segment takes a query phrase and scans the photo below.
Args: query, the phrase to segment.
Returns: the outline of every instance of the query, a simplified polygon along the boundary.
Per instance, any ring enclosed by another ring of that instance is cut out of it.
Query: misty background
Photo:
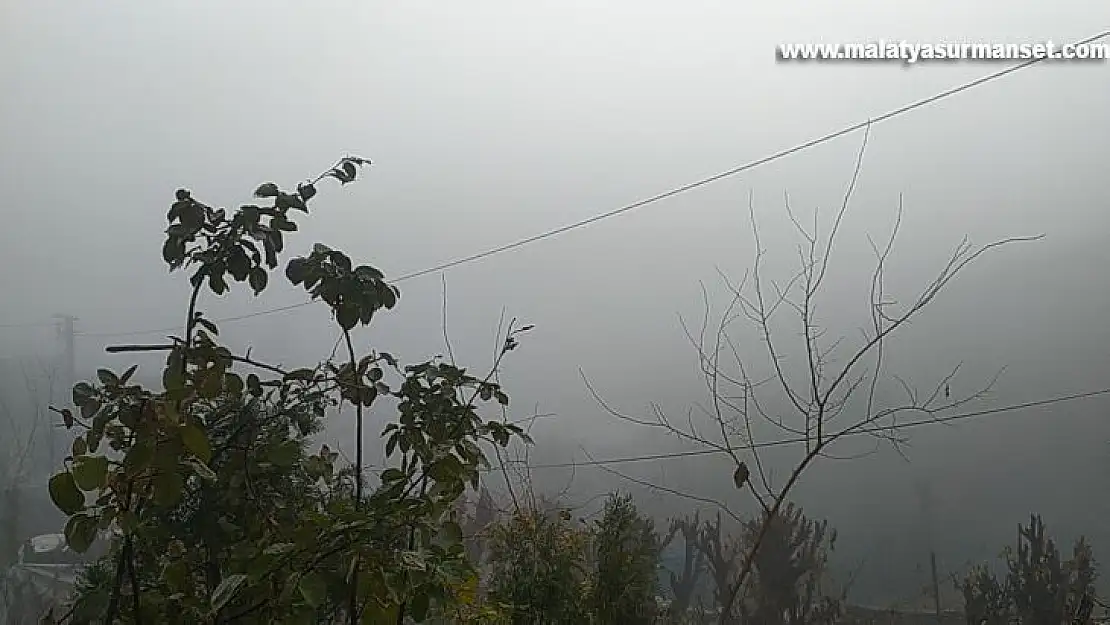
[[[0,188],[1,351],[11,398],[25,388],[22,362],[66,364],[54,314],[75,315],[75,376],[139,362],[142,381],[158,381],[160,356],[105,354],[108,344],[161,342],[184,322],[187,276],[167,273],[160,257],[165,212],[180,186],[212,205],[238,206],[261,181],[293,186],[350,152],[375,162],[357,184],[323,191],[286,251],[299,255],[321,241],[396,277],[565,225],[770,154],[1000,69],[1000,63],[775,63],[776,44],[887,39],[999,42],[1075,41],[1110,22],[1110,5],[1095,1],[890,3],[856,0],[845,2],[521,2],[429,3],[5,2],[0,8]],[[990,409],[1110,387],[1110,217],[1107,210],[1110,85],[1107,63],[1043,63],[871,128],[858,184],[841,229],[817,312],[829,336],[855,342],[869,321],[868,288],[874,257],[867,237],[886,238],[902,197],[904,216],[885,280],[893,300],[908,301],[933,278],[965,235],[977,245],[1005,237],[1044,234],[1044,240],[999,249],[972,265],[887,346],[888,370],[927,389],[963,362],[951,391],[968,393],[1005,368],[990,395],[967,409]],[[550,412],[533,427],[536,486],[585,505],[609,489],[629,490],[659,520],[709,506],[652,490],[595,467],[545,468],[540,465],[691,449],[676,438],[613,418],[592,398],[579,370],[614,409],[645,416],[652,401],[677,415],[706,395],[680,316],[696,326],[704,312],[702,283],[716,314],[729,300],[720,273],[740,279],[755,257],[747,206],[752,197],[771,276],[788,279],[797,262],[797,239],[784,209],[784,192],[807,219],[819,208],[824,233],[844,196],[863,137],[859,132],[629,213],[479,261],[401,282],[401,304],[358,335],[359,342],[413,362],[444,352],[443,313],[455,357],[476,370],[490,366],[501,316],[536,325],[504,364],[513,417]],[[791,498],[838,529],[837,566],[858,572],[854,599],[877,604],[911,596],[927,581],[929,549],[936,549],[942,575],[993,557],[1016,537],[1015,526],[1037,511],[1062,545],[1085,533],[1102,559],[1110,545],[1105,494],[1110,483],[1110,395],[914,429],[904,458],[887,445],[862,460],[817,462]],[[337,335],[322,304],[221,323],[221,339],[273,364],[314,362],[328,356]],[[727,459],[705,456],[614,465],[623,474],[755,512],[733,487]],[[257,302],[243,289],[203,300],[202,310],[217,320],[300,303],[304,294],[278,280]],[[353,449],[345,419],[328,435],[343,449]],[[774,451],[780,481],[799,449]],[[845,441],[844,454],[873,445]],[[754,334],[739,343],[758,352]]]

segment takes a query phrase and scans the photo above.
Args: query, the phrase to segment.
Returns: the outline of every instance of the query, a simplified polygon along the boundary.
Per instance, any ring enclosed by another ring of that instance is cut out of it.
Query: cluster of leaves
[[[218,586],[225,578],[244,585],[270,577],[270,588],[275,592],[301,587],[309,594],[299,598],[307,603],[317,600],[312,595],[318,580],[312,576],[297,578],[275,568],[278,555],[299,551],[303,557],[314,551],[317,538],[304,530],[317,530],[330,515],[342,515],[349,506],[350,475],[336,469],[337,454],[324,447],[312,455],[306,451],[307,440],[321,425],[311,406],[282,406],[275,401],[254,399],[244,401],[226,397],[214,404],[206,424],[213,451],[207,467],[212,473],[211,479],[187,484],[175,505],[144,514],[143,523],[133,531],[132,564],[141,593],[142,621],[204,622],[213,606],[207,591],[208,585]],[[100,576],[80,592],[73,612],[76,622],[94,621],[107,610],[113,589],[110,576]],[[215,597],[216,605],[225,610],[242,610],[251,606],[256,594],[241,587],[236,600]],[[262,607],[253,618],[260,619],[274,615]],[[117,543],[109,565],[119,556],[122,545]],[[247,575],[243,582],[234,574],[222,577],[229,570]],[[123,590],[129,595],[132,591],[128,584]]]
[[[968,622],[993,624],[1016,623],[1023,625],[1045,625],[1069,622],[1085,622],[1093,606],[1094,588],[1097,572],[1091,547],[1082,537],[1075,542],[1071,559],[1063,560],[1053,540],[1047,535],[1044,524],[1038,515],[1032,515],[1028,526],[1019,526],[1019,538],[1015,549],[1007,548],[1004,552],[1007,574],[1001,581],[984,565],[977,566],[956,585],[963,595]]]
[[[652,520],[641,515],[633,502],[631,495],[613,494],[606,502],[601,519],[596,520],[593,535],[594,565],[594,579],[589,603],[596,625],[649,625],[656,620],[656,600],[659,578],[658,571],[661,542]]]
[[[162,250],[163,258],[172,270],[185,266],[197,265],[190,282],[195,286],[208,279],[211,290],[219,296],[228,290],[226,275],[237,281],[248,281],[257,295],[264,289],[268,281],[268,270],[278,267],[278,256],[284,249],[284,233],[297,231],[298,227],[290,218],[290,210],[308,213],[308,203],[317,193],[316,184],[325,177],[335,178],[343,185],[356,179],[358,167],[371,164],[368,160],[356,157],[345,157],[334,167],[312,181],[301,183],[295,192],[283,192],[277,184],[270,182],[260,185],[254,193],[258,199],[272,199],[272,206],[243,205],[229,220],[226,210],[213,208],[194,199],[190,191],[181,188],[175,193],[176,200],[167,213],[168,226]]]
[[[49,491],[56,505],[70,517],[64,532],[72,548],[84,552],[101,531],[111,536],[111,555],[86,572],[70,617],[72,622],[246,623],[397,622],[406,615],[420,622],[432,611],[463,600],[476,579],[451,507],[468,485],[477,487],[481,468],[488,465],[481,444],[508,445],[521,429],[479,416],[478,400],[509,403],[499,385],[434,360],[402,368],[387,352],[356,357],[348,331],[395,304],[400,293],[375,268],[353,265],[346,255],[318,244],[310,256],[291,260],[285,276],[330,306],[348,339],[349,360],[289,371],[237,356],[216,341],[219,329],[195,308],[204,284],[218,296],[228,290],[228,279],[248,282],[256,294],[263,292],[284,248],[284,233],[296,231],[290,210],[306,212],[320,180],[331,177],[346,185],[368,161],[350,156],[320,176],[287,193],[271,182],[259,186],[254,196],[272,201],[270,206],[243,205],[230,217],[180,189],[169,212],[163,258],[172,270],[195,266],[184,334],[169,345],[160,392],[131,383],[135,367],[120,374],[102,368],[96,384],[82,382],[72,390],[75,410],[58,410],[66,426],[78,431],[64,469],[50,480]],[[396,399],[400,418],[385,429],[387,467],[376,486],[363,495],[361,453],[354,466],[340,466],[337,453],[325,447],[308,454],[308,441],[320,428],[327,409],[345,401],[361,410],[383,395]],[[389,385],[384,365],[399,379]],[[254,367],[245,377],[237,368]]]
[[[665,550],[680,533],[683,539],[682,566],[678,572],[668,570],[667,574],[671,596],[671,602],[668,610],[672,621],[680,619],[692,607],[696,592],[699,590],[699,582],[706,565],[706,554],[698,548],[700,535],[702,531],[700,513],[696,510],[691,516],[671,519],[669,530],[661,543],[661,551]]]
[[[368,265],[362,265],[352,268],[351,259],[345,254],[318,243],[309,256],[294,258],[287,265],[286,276],[293,285],[301,286],[315,298],[321,299],[336,311],[337,321],[344,330],[350,330],[360,323],[365,325],[370,323],[375,312],[382,308],[392,309],[400,294],[397,288],[386,283],[380,271]]]
[[[735,536],[728,532],[719,513],[713,520],[704,520],[697,514],[672,520],[669,531],[662,541],[665,548],[680,534],[685,544],[680,571],[669,573],[672,601],[668,611],[668,622],[684,623],[704,612],[703,595],[732,622],[801,625],[820,625],[838,623],[843,613],[847,589],[834,594],[828,586],[828,558],[835,546],[835,533],[826,522],[809,519],[799,507],[787,501],[770,520],[766,512],[758,518],[743,522]],[[729,593],[740,569],[742,559],[762,533],[762,538],[753,565],[753,574],[748,577],[742,590],[743,600],[726,609]],[[708,574],[708,584],[701,582],[703,574]]]
[[[828,594],[823,587],[827,575],[828,555],[835,548],[836,532],[828,527],[827,521],[818,521],[807,518],[800,507],[787,503],[767,524],[763,541],[755,557],[755,574],[752,578],[753,589],[746,593],[741,609],[745,615],[743,622],[756,622],[771,625],[833,625],[839,622],[845,597]],[[741,532],[741,541],[751,545],[767,519],[765,514],[763,519],[748,521]]]
[[[494,526],[490,538],[489,598],[493,601],[511,606],[511,625],[530,625],[543,622],[553,625],[569,625],[589,622],[587,600],[590,593],[590,581],[587,568],[588,528],[582,523],[572,520],[570,513],[564,510],[547,510],[534,507],[518,510],[508,519]]]
[[[555,507],[533,506],[515,511],[508,519],[493,525],[490,537],[489,601],[508,606],[512,625],[593,623],[597,625],[633,625],[655,621],[660,541],[651,520],[640,514],[629,495],[612,494],[607,501],[601,518],[591,524],[573,520],[568,510]]]

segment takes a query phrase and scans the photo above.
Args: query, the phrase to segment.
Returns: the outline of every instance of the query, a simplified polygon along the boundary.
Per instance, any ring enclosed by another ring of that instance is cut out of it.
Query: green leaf
[[[197,475],[201,477],[204,480],[211,482],[218,482],[218,475],[206,464],[201,462],[194,458],[190,458],[185,461],[187,465],[191,467]]]
[[[127,510],[121,512],[119,518],[119,526],[123,533],[128,535],[133,533],[139,526],[139,521],[137,516],[133,511]]]
[[[190,590],[191,581],[190,576],[191,572],[186,561],[180,560],[171,562],[165,566],[161,572],[162,581],[164,581],[170,590],[175,592],[184,592]]]
[[[224,376],[224,388],[231,394],[237,396],[243,392],[244,388],[244,383],[241,377],[232,373],[226,373]]]
[[[266,555],[279,555],[290,552],[296,548],[296,543],[278,543],[267,546],[262,552]]]
[[[214,589],[210,599],[211,609],[214,612],[218,612],[224,608],[228,603],[232,599],[247,580],[247,576],[243,574],[232,574],[224,578],[218,586]]]
[[[97,379],[105,386],[120,386],[120,380],[118,376],[106,369],[97,369]]]
[[[211,450],[207,435],[199,426],[194,423],[188,423],[180,429],[182,441],[186,448],[191,452],[202,462],[206,464],[211,460]]]
[[[378,291],[378,297],[381,302],[383,307],[387,309],[392,309],[396,304],[399,295],[399,291],[396,287],[382,283],[381,282]]]
[[[211,321],[202,317],[198,317],[196,320],[197,323],[202,326],[213,335],[218,336],[219,332],[217,326]]]
[[[306,202],[316,195],[316,189],[314,185],[310,183],[298,185],[298,192],[302,199]]]
[[[430,598],[428,592],[416,592],[411,602],[411,615],[414,621],[421,623],[426,619],[429,606]]]
[[[354,269],[354,274],[360,279],[367,282],[370,282],[383,279],[384,275],[381,271],[373,267],[365,265],[360,265]]]
[[[84,515],[75,515],[68,520],[64,529],[64,533],[68,546],[74,551],[81,553],[85,553],[95,540],[98,528],[98,524],[96,520]]]
[[[53,476],[49,481],[48,488],[51,498],[57,508],[67,515],[73,515],[85,508],[85,497],[78,487],[72,474],[67,471]]]
[[[285,274],[288,280],[294,285],[299,285],[306,280],[310,272],[310,268],[306,259],[297,257],[290,260],[287,264]]]
[[[80,411],[83,419],[90,420],[98,413],[101,407],[101,402],[95,398],[90,398],[80,405]]]
[[[256,296],[266,288],[268,280],[268,273],[261,267],[253,267],[248,274],[249,283]]]
[[[184,259],[186,251],[185,241],[175,237],[168,237],[164,243],[162,250],[163,260],[172,267],[180,265]]]
[[[247,376],[246,384],[248,391],[252,396],[257,397],[261,396],[262,392],[261,381],[259,377],[255,374],[252,373]]]
[[[126,385],[137,369],[139,365],[135,364],[128,368],[121,377],[120,380],[120,385]]]
[[[240,281],[246,278],[251,268],[251,261],[241,249],[236,248],[228,257],[227,266],[229,272],[235,280]]]
[[[397,621],[399,609],[398,604],[392,604],[384,605],[373,599],[366,602],[363,614],[361,621],[361,625],[393,625]]]
[[[185,382],[185,368],[183,354],[183,350],[179,348],[174,348],[167,357],[166,366],[163,372],[163,384],[166,390],[171,391],[183,389]]]
[[[342,252],[334,249],[327,254],[333,264],[339,269],[342,274],[349,274],[352,270],[352,261],[347,255]]]
[[[460,543],[463,539],[463,533],[459,524],[452,521],[448,521],[442,526],[442,531],[444,539],[451,543]]]
[[[427,569],[427,563],[423,556],[419,553],[414,551],[402,551],[400,555],[401,562],[406,569],[410,571],[423,571]]]
[[[287,381],[301,381],[308,382],[312,380],[315,375],[315,371],[307,368],[300,368],[287,373],[283,378]]]
[[[269,182],[261,185],[257,188],[254,194],[257,197],[261,198],[278,196],[280,192],[279,188],[275,183]]]
[[[108,473],[108,459],[103,456],[82,456],[75,459],[72,470],[72,474],[75,484],[83,491],[89,492],[97,490],[105,486]]]
[[[428,472],[429,476],[438,481],[443,482],[455,481],[463,471],[463,465],[455,455],[447,455],[429,466]]]
[[[95,453],[98,449],[103,436],[102,431],[94,426],[86,432],[86,440],[89,451]]]
[[[301,577],[298,584],[298,588],[306,603],[312,607],[319,607],[326,601],[327,595],[327,589],[325,581],[318,573],[310,572]]]
[[[358,324],[361,313],[358,305],[352,302],[343,302],[336,310],[336,319],[340,326],[345,330],[350,330]]]
[[[240,207],[240,213],[244,224],[253,231],[256,226],[257,226],[261,216],[259,206],[245,205]]]
[[[364,406],[368,407],[371,406],[378,395],[378,390],[371,386],[361,386],[358,390],[358,402]]]
[[[396,468],[385,469],[380,475],[380,478],[383,483],[389,483],[404,480],[406,476],[404,472]]]
[[[153,480],[155,502],[159,505],[168,508],[174,507],[181,499],[184,483],[182,475],[173,470],[165,471],[165,470],[156,474]]]
[[[177,216],[180,220],[181,224],[193,230],[198,230],[203,226],[204,220],[204,213],[203,209],[200,205],[193,202],[189,202],[181,206]]]
[[[140,440],[129,449],[125,458],[125,465],[129,471],[134,472],[140,471],[148,466],[154,457],[154,444],[148,440]]]
[[[217,295],[221,295],[228,290],[228,286],[222,274],[220,273],[211,273],[209,276],[209,288]]]
[[[298,210],[307,213],[307,206],[305,200],[300,196],[296,194],[287,194],[282,196],[283,203],[290,208]],[[296,229],[295,224],[292,230]]]
[[[87,444],[84,438],[80,437],[76,437],[73,442],[71,449],[71,453],[74,457],[84,455],[87,451]]]
[[[297,224],[280,215],[271,221],[271,226],[283,232],[294,232],[298,230]]]
[[[284,468],[292,466],[297,459],[301,452],[300,445],[295,441],[284,441],[277,444],[271,449],[267,455],[268,460],[277,467]]]
[[[80,382],[75,384],[72,390],[72,400],[75,405],[80,406],[96,396],[96,390],[88,382]]]
[[[274,252],[279,253],[283,250],[283,237],[280,230],[270,230],[267,235],[267,241],[271,242],[273,247]]]

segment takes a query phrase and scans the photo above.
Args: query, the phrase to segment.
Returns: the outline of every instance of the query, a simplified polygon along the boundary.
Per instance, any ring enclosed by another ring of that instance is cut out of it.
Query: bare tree
[[[718,609],[724,611],[728,605],[731,581],[734,577],[738,562],[742,552],[742,544],[722,530],[722,518],[719,512],[714,522],[705,521],[697,537],[697,547],[705,556],[707,567],[714,582],[714,599]]]
[[[42,472],[45,459],[41,458],[43,434],[51,423],[47,407],[52,398],[58,377],[56,368],[36,363],[33,369],[30,363],[25,362],[20,364],[22,393],[16,392],[14,385],[0,390],[0,428],[4,429],[0,441],[0,563],[12,557],[22,537],[19,532],[23,510],[23,495],[19,490],[37,473]]]
[[[649,417],[628,416],[613,409],[586,383],[602,407],[618,418],[643,426],[659,428],[731,459],[735,486],[751,494],[763,511],[759,525],[725,591],[719,623],[736,622],[734,607],[753,570],[754,560],[767,534],[805,470],[819,457],[831,458],[829,447],[847,436],[872,436],[877,446],[885,441],[899,451],[906,440],[899,427],[903,416],[917,414],[929,420],[985,396],[999,376],[963,396],[952,392],[959,364],[924,392],[884,370],[887,345],[893,334],[910,323],[971,263],[989,251],[1017,242],[1037,240],[1040,236],[1007,238],[976,247],[964,237],[931,282],[901,309],[886,296],[884,280],[887,263],[902,221],[903,208],[900,196],[893,228],[882,245],[869,238],[876,261],[870,277],[867,326],[855,347],[847,347],[844,336],[830,341],[816,314],[837,237],[857,184],[871,128],[867,128],[851,178],[828,233],[822,234],[817,213],[808,227],[802,224],[785,196],[785,211],[800,241],[796,249],[800,268],[784,282],[765,276],[765,255],[752,198],[748,200],[754,247],[753,265],[739,282],[721,275],[731,297],[718,322],[711,325],[709,296],[703,285],[705,313],[701,328],[695,332],[683,320],[682,325],[697,354],[708,397],[707,405],[697,405],[684,422],[676,422],[655,404]],[[775,483],[761,455],[761,448],[794,440],[804,447],[784,482]],[[735,336],[735,323],[748,321],[759,347],[754,353],[743,353]],[[893,383],[906,400],[887,404],[880,400],[879,386]],[[797,332],[798,344],[787,346],[781,336],[784,314]],[[756,440],[757,427],[780,432],[776,440]],[[790,368],[785,361],[792,348],[802,363]],[[709,426],[700,428],[695,424],[695,414]],[[716,502],[728,512],[727,502]],[[765,362],[753,362],[760,353]]]
[[[696,511],[692,516],[671,519],[669,530],[662,542],[662,548],[666,549],[678,534],[682,535],[684,545],[682,569],[677,576],[673,571],[669,571],[669,582],[673,597],[670,610],[672,620],[676,620],[686,612],[692,604],[699,580],[705,568],[705,553],[698,546],[702,528],[700,518],[700,513]]]

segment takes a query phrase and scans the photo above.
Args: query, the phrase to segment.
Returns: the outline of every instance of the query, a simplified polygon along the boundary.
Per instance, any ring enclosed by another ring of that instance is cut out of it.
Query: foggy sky
[[[12,2],[0,6],[0,177],[1,323],[48,322],[55,312],[79,316],[78,370],[140,362],[156,376],[158,358],[104,355],[105,344],[159,341],[167,332],[120,337],[94,335],[181,325],[187,293],[186,275],[168,275],[158,252],[173,189],[187,186],[202,201],[235,208],[263,181],[292,186],[350,152],[375,161],[356,185],[323,187],[299,233],[287,238],[286,258],[322,241],[396,277],[601,213],[860,121],[1003,67],[997,63],[782,64],[774,61],[775,44],[886,39],[1010,42],[1078,40],[1110,25],[1110,5],[1092,0],[1046,2],[638,2],[310,3],[276,2]],[[1007,367],[985,408],[1102,388],[1110,377],[1110,250],[1106,153],[1110,132],[1110,68],[1104,63],[1042,64],[874,127],[817,312],[830,336],[855,341],[868,321],[867,290],[873,256],[866,237],[884,238],[902,196],[905,213],[886,279],[893,300],[907,301],[932,278],[964,235],[979,244],[1011,236],[1045,234],[1044,240],[993,252],[971,267],[890,346],[890,371],[929,387],[960,361],[965,390]],[[607,416],[584,388],[579,367],[612,405],[642,415],[653,400],[680,414],[705,391],[678,319],[700,320],[702,281],[717,312],[727,301],[717,269],[739,280],[754,258],[747,204],[753,196],[771,273],[788,279],[797,243],[783,209],[783,192],[803,216],[818,208],[826,231],[851,176],[861,132],[604,222],[445,272],[449,332],[455,356],[477,370],[489,366],[500,314],[537,326],[506,361],[504,378],[516,413],[556,412],[536,425],[536,463],[604,458],[681,448],[675,441]],[[803,482],[797,498],[812,514],[828,516],[854,558],[894,551],[924,535],[913,484],[928,480],[937,506],[930,523],[950,565],[993,556],[1030,512],[1040,512],[1061,535],[1093,534],[1097,555],[1110,544],[1102,501],[1107,484],[1108,399],[1101,398],[914,431],[909,464],[889,449],[861,461],[820,463]],[[336,336],[325,309],[320,304],[222,326],[229,345],[278,364],[313,362],[327,355]],[[400,306],[360,334],[360,343],[415,361],[443,352],[441,275],[402,282]],[[621,472],[704,495],[731,497],[728,464],[718,458],[628,465]],[[659,515],[690,510],[694,504],[652,493],[599,470],[580,468],[571,488],[581,500],[612,487],[629,488]],[[227,298],[206,297],[203,308],[218,319],[304,300],[281,279],[256,302],[243,287]],[[58,353],[51,328],[0,329],[0,349],[10,354]],[[540,479],[561,488],[571,473],[554,471]]]

